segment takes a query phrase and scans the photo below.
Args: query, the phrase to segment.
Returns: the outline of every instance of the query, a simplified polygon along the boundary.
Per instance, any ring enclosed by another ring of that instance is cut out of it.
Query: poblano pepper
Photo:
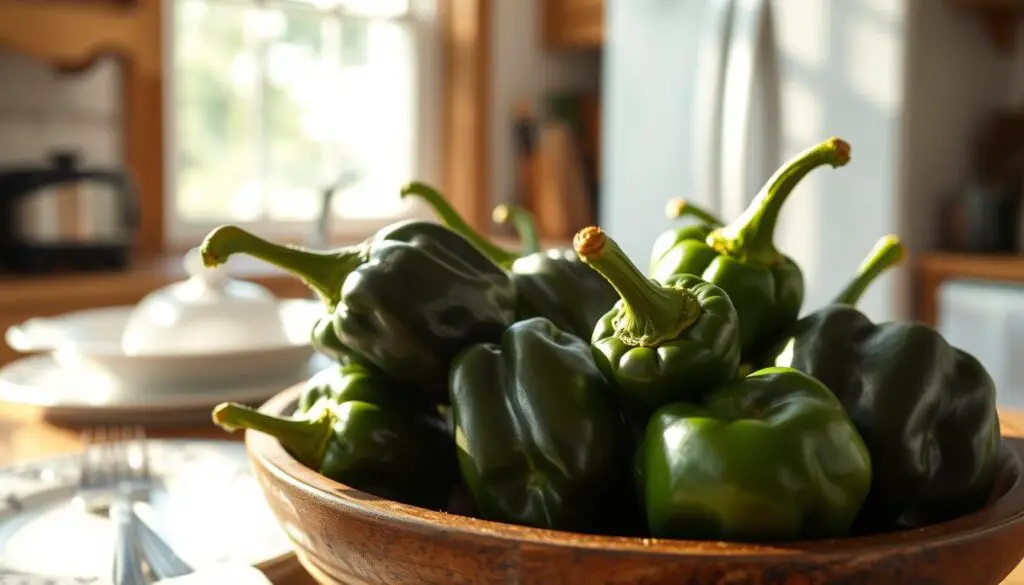
[[[525,246],[524,250],[517,252],[508,251],[491,242],[466,223],[437,190],[422,183],[412,183],[403,192],[403,196],[420,197],[432,207],[445,225],[466,237],[496,263],[507,270],[516,290],[517,298],[517,318],[546,317],[560,328],[588,340],[595,323],[614,303],[617,298],[615,291],[604,279],[582,264],[572,249],[555,248],[533,252],[528,251],[539,246],[532,218],[521,208],[507,206],[505,216],[498,212],[498,219],[512,220]]]
[[[329,313],[329,327],[322,321],[314,331],[315,345],[341,355],[353,354],[399,382],[415,384],[440,402],[447,399],[447,377],[449,362],[461,349],[473,343],[496,340],[515,317],[515,288],[507,274],[462,236],[432,221],[399,221],[383,229],[362,244],[327,252],[318,252],[271,243],[234,226],[221,226],[209,234],[200,249],[206,266],[221,264],[234,254],[244,253],[279,267],[299,277],[322,298]]]
[[[697,219],[699,223],[686,225],[682,227],[671,229],[661,234],[653,243],[649,271],[651,275],[657,274],[657,270],[664,257],[683,240],[705,240],[716,229],[722,226],[723,222],[707,210],[682,198],[674,198],[667,203],[665,212],[668,219],[677,219],[685,217],[691,217]]]
[[[704,392],[735,378],[740,358],[738,316],[729,297],[722,289],[693,275],[679,274],[660,284],[644,275],[630,260],[616,243],[598,227],[586,227],[575,235],[574,246],[581,259],[610,282],[621,298],[597,323],[591,335],[591,344],[597,365],[614,384],[624,404],[633,415],[645,416],[658,407],[672,401],[697,399]]]
[[[830,305],[838,304],[856,306],[861,297],[883,273],[901,263],[905,252],[902,242],[895,235],[885,235],[880,238],[862,261],[855,274],[840,293],[831,301]],[[818,311],[802,318],[782,337],[774,344],[768,352],[755,362],[747,366],[752,369],[775,366],[779,361],[780,356],[793,350],[795,338],[806,335],[807,331],[815,327],[818,319]],[[789,357],[785,359],[787,366]]]
[[[797,320],[803,303],[804,285],[802,271],[794,261],[777,250],[774,243],[774,234],[782,205],[797,184],[812,170],[822,165],[843,166],[850,160],[850,146],[839,138],[832,138],[799,154],[776,172],[766,183],[745,211],[731,223],[714,230],[704,239],[683,239],[665,253],[654,268],[652,276],[663,283],[676,274],[694,274],[724,289],[731,299],[739,315],[741,346],[744,359],[749,359],[763,352]]]
[[[589,532],[621,532],[620,517],[637,511],[630,506],[629,453],[625,428],[606,380],[597,369],[586,342],[557,328],[551,321],[539,317],[517,322],[508,328],[498,344],[479,344],[466,349],[452,364],[450,388],[458,457],[463,479],[482,517],[497,521],[545,528]]]
[[[980,509],[987,501],[993,487],[1001,438],[994,382],[977,358],[949,344],[936,330],[919,322],[887,322],[876,324],[853,306],[878,268],[867,268],[832,304],[801,319],[786,350],[776,360],[777,365],[793,367],[819,379],[840,399],[874,457],[874,477],[871,492],[857,520],[856,532],[861,534],[916,527],[943,521]],[[892,249],[881,254],[875,265],[885,265],[884,254],[895,255]]]
[[[776,542],[846,536],[871,486],[872,467],[870,453],[838,400],[822,383],[798,371],[785,368],[767,368],[720,387],[707,394],[700,404],[672,403],[657,410],[650,419],[638,456],[648,527],[654,537],[670,538]]]
[[[391,384],[386,378],[361,365],[353,364],[328,366],[311,377],[306,383],[297,405],[296,413],[308,413],[324,401],[332,403],[355,400],[391,407],[406,405],[409,401],[395,402]]]
[[[337,386],[332,386],[325,376],[309,385],[294,418],[280,418],[234,403],[221,404],[213,410],[213,421],[228,431],[250,429],[274,436],[301,463],[336,481],[377,496],[432,509],[443,509],[459,479],[452,438],[446,431],[443,419],[435,411],[414,409],[406,400],[389,389],[386,380],[368,378],[366,370],[357,370],[340,373]],[[325,382],[332,387],[315,390]]]

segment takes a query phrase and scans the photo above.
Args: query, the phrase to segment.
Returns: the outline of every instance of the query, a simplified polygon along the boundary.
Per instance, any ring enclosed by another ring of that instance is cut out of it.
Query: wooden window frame
[[[129,3],[116,0],[26,2],[22,0],[0,0],[0,47],[19,52],[52,67],[76,69],[87,67],[100,56],[114,53],[123,62],[123,142],[125,166],[132,172],[139,190],[140,228],[136,245],[136,257],[147,260],[168,253],[165,230],[164,92],[164,10],[161,0],[135,0]],[[441,187],[470,224],[480,230],[490,231],[489,83],[491,46],[491,0],[437,0],[442,41],[441,128]]]

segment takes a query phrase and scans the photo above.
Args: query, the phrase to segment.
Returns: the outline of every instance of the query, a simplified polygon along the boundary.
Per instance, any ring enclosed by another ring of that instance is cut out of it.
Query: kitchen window
[[[171,244],[193,245],[216,225],[229,222],[249,227],[266,236],[302,240],[310,236],[320,212],[324,187],[337,184],[327,228],[334,235],[362,237],[388,222],[413,215],[417,208],[398,198],[400,185],[414,178],[434,179],[437,163],[431,157],[440,147],[437,137],[440,38],[436,34],[434,1],[388,0],[172,0],[169,10],[169,71],[166,119],[168,187],[165,209],[166,234]]]

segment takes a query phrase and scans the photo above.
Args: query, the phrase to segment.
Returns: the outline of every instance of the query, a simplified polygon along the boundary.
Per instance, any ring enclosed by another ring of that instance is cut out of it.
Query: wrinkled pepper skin
[[[352,354],[399,382],[414,384],[440,403],[447,399],[446,381],[450,360],[463,348],[474,343],[496,340],[515,317],[515,288],[508,275],[460,235],[435,222],[407,221],[393,223],[360,245],[329,252],[317,252],[275,244],[259,238],[235,226],[221,226],[208,235],[200,250],[207,267],[224,263],[232,254],[245,253],[295,274],[321,296],[329,313],[330,328],[322,323],[314,330],[315,347],[326,348],[336,355]]]
[[[556,248],[541,250],[535,223],[528,211],[517,205],[500,205],[495,208],[493,218],[499,224],[512,222],[523,244],[523,249],[517,252],[505,250],[484,237],[465,222],[439,192],[423,183],[413,183],[403,191],[403,196],[420,198],[431,207],[446,226],[464,236],[497,264],[507,271],[517,293],[516,320],[543,317],[551,320],[556,326],[585,340],[589,338],[597,320],[612,307],[619,297],[606,280],[583,264],[572,249]]]
[[[855,308],[845,304],[832,304],[802,320],[788,350],[776,361],[780,365],[791,366],[819,379],[837,396],[856,425],[874,458],[874,486],[857,522],[857,533],[870,533],[916,527],[946,520],[980,509],[992,491],[1001,437],[996,407],[996,390],[992,379],[975,357],[950,345],[936,330],[916,322],[890,322],[875,324]]]
[[[666,216],[670,219],[678,219],[684,217],[694,217],[699,223],[671,229],[661,234],[655,241],[652,247],[649,272],[650,276],[657,276],[659,266],[666,255],[684,240],[694,240],[705,241],[712,232],[723,225],[722,221],[705,209],[682,198],[673,198],[666,204]],[[673,275],[662,274],[663,279]],[[671,266],[670,262],[664,265]]]
[[[755,542],[778,542],[846,536],[871,486],[872,465],[869,452],[837,399],[822,383],[797,371],[784,368],[766,368],[710,392],[701,404],[673,403],[660,408],[650,420],[638,455],[648,527],[654,537]]]
[[[698,399],[701,394],[735,378],[740,358],[738,316],[728,295],[721,289],[693,275],[683,274],[670,278],[663,285],[651,280],[635,266],[616,243],[598,227],[586,227],[574,236],[574,245],[580,258],[610,282],[621,298],[598,322],[592,331],[591,346],[597,365],[607,378],[613,381],[621,401],[631,416],[643,419],[660,406],[673,401]]]
[[[739,315],[742,353],[745,359],[754,359],[796,322],[802,307],[805,289],[802,271],[792,259],[777,250],[774,243],[774,232],[783,203],[801,179],[814,169],[823,165],[838,167],[846,164],[850,157],[850,146],[840,139],[832,138],[799,154],[773,175],[741,215],[729,224],[714,230],[704,239],[683,239],[662,255],[650,275],[662,283],[674,275],[686,273],[697,275],[725,290],[730,297]]]
[[[593,361],[588,345],[577,337],[560,330],[545,318],[534,318],[511,325],[498,344],[479,344],[466,349],[452,364],[450,390],[459,463],[466,486],[482,518],[528,526],[584,532],[612,533],[623,530],[617,512],[636,514],[629,482],[629,451],[623,422],[608,385]]]
[[[459,479],[453,442],[442,418],[435,412],[410,408],[400,397],[389,391],[385,380],[368,380],[359,373],[350,372],[341,376],[343,384],[320,391],[307,389],[295,418],[278,418],[235,403],[220,404],[213,412],[213,421],[226,430],[252,429],[276,437],[297,460],[333,480],[377,496],[431,509],[444,509]],[[309,388],[321,387],[326,380],[322,379]]]

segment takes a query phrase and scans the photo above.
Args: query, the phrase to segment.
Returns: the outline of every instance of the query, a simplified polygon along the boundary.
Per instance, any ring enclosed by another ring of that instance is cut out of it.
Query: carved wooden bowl
[[[1004,437],[997,485],[987,508],[949,522],[920,529],[870,537],[768,545],[590,536],[497,523],[414,507],[375,497],[325,478],[295,461],[273,437],[250,431],[246,437],[247,450],[272,511],[293,541],[300,561],[319,582],[327,584],[515,584],[832,585],[998,585],[1024,557],[1024,440]],[[301,388],[295,387],[275,396],[262,409],[278,415],[291,413]]]

